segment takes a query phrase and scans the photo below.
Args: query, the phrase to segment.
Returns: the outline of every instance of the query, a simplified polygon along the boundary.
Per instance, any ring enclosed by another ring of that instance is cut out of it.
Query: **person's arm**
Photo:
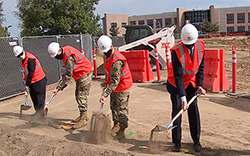
[[[34,74],[36,63],[35,64],[35,59],[30,59],[29,57],[28,61],[28,65],[27,63],[28,69],[28,73],[26,82],[26,86],[30,86],[31,84],[32,78]]]
[[[206,91],[202,88],[204,76],[204,55],[205,55],[204,53],[202,60],[202,61],[200,65],[197,74],[196,72],[196,77],[197,89],[196,93],[203,93],[201,94],[205,95]]]
[[[118,85],[120,81],[121,70],[124,68],[125,62],[120,60],[118,60],[112,65],[111,70],[111,81],[105,90],[102,95],[106,98],[107,97],[109,96],[111,92],[115,90]]]
[[[186,94],[184,86],[183,73],[183,69],[181,63],[180,63],[176,53],[174,49],[172,52],[172,59],[173,71],[174,75],[177,88],[178,92],[178,93],[180,96],[181,97],[186,96]]]
[[[196,78],[197,86],[202,86],[203,85],[204,71],[204,54],[200,65],[197,73],[196,74]]]
[[[67,87],[68,84],[73,74],[73,70],[75,62],[76,61],[74,56],[72,55],[70,56],[69,56],[66,62],[66,66],[65,64],[66,70],[63,77],[62,76],[62,81],[60,81],[60,82],[56,88],[57,89],[60,91],[64,89],[66,87]]]

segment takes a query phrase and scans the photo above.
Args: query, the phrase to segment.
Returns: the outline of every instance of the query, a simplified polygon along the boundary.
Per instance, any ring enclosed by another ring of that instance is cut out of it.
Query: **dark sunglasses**
[[[16,57],[19,58],[23,55],[23,52],[21,53]]]

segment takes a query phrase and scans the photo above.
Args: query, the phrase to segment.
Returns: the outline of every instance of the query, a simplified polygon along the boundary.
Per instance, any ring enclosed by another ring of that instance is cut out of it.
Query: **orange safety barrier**
[[[132,74],[133,80],[133,82],[145,82],[154,80],[154,74],[151,69],[151,67],[149,63],[149,51],[147,50],[134,50],[132,51],[121,51],[121,54],[123,54],[125,58],[126,57],[130,70]]]
[[[220,90],[223,91],[229,90],[229,80],[227,76],[226,75],[225,65],[224,61],[225,51],[224,49],[219,49],[220,51],[220,61],[221,59],[220,64],[220,75],[221,73],[220,78]]]
[[[226,73],[224,63],[224,56],[225,52],[224,49],[205,49],[204,66],[205,64],[204,71],[204,75],[203,88],[213,92],[224,91],[229,89],[229,82],[227,76],[226,78]]]

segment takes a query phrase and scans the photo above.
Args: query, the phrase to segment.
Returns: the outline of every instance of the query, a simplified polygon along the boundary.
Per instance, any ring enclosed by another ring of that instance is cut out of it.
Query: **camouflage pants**
[[[120,126],[120,128],[122,128],[124,129],[128,127],[128,116],[127,118],[128,112],[128,105],[130,89],[127,90],[123,92],[112,92],[110,95],[110,108],[112,112],[112,116],[114,123],[115,124],[119,122]]]
[[[88,103],[89,95],[91,84],[92,76],[93,72],[91,71],[90,73],[83,77],[77,80],[76,81],[75,97],[78,104],[78,107],[80,112],[84,112],[87,111],[88,107]]]

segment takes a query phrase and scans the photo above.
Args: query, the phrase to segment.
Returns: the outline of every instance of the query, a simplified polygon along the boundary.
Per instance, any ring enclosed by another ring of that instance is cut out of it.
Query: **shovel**
[[[28,94],[26,90],[25,91],[25,104],[22,104],[20,107],[20,118],[22,118],[22,110],[27,110],[31,108],[33,106],[30,104],[28,104],[27,99],[27,94]]]
[[[49,99],[45,104],[44,108],[45,114],[45,116],[47,116],[48,110],[48,105],[51,101],[54,96],[54,94],[52,93]]]
[[[182,114],[184,110],[182,109],[178,112],[177,116],[176,114],[175,116],[172,120],[169,125],[162,124],[161,126],[167,129],[168,130],[174,129],[176,126],[173,126],[174,121]],[[188,102],[187,106],[191,105],[194,100],[202,94],[200,93],[201,94],[197,94],[191,98]]]
[[[161,124],[163,125],[156,125],[151,131],[149,145],[149,151],[153,153],[156,151],[154,150],[159,148],[160,147],[156,147],[160,145],[155,145],[155,142],[157,141],[153,141],[154,136],[154,132],[163,132],[163,131],[167,132],[168,137],[169,139],[169,130],[171,130],[175,128],[176,126],[177,128],[176,124],[175,127],[173,124],[176,119],[182,114],[184,110],[182,109],[177,113],[179,114],[176,114],[172,120],[169,125]],[[202,94],[200,93],[201,94],[197,94],[191,98],[188,102],[187,106],[191,105],[194,100]]]

